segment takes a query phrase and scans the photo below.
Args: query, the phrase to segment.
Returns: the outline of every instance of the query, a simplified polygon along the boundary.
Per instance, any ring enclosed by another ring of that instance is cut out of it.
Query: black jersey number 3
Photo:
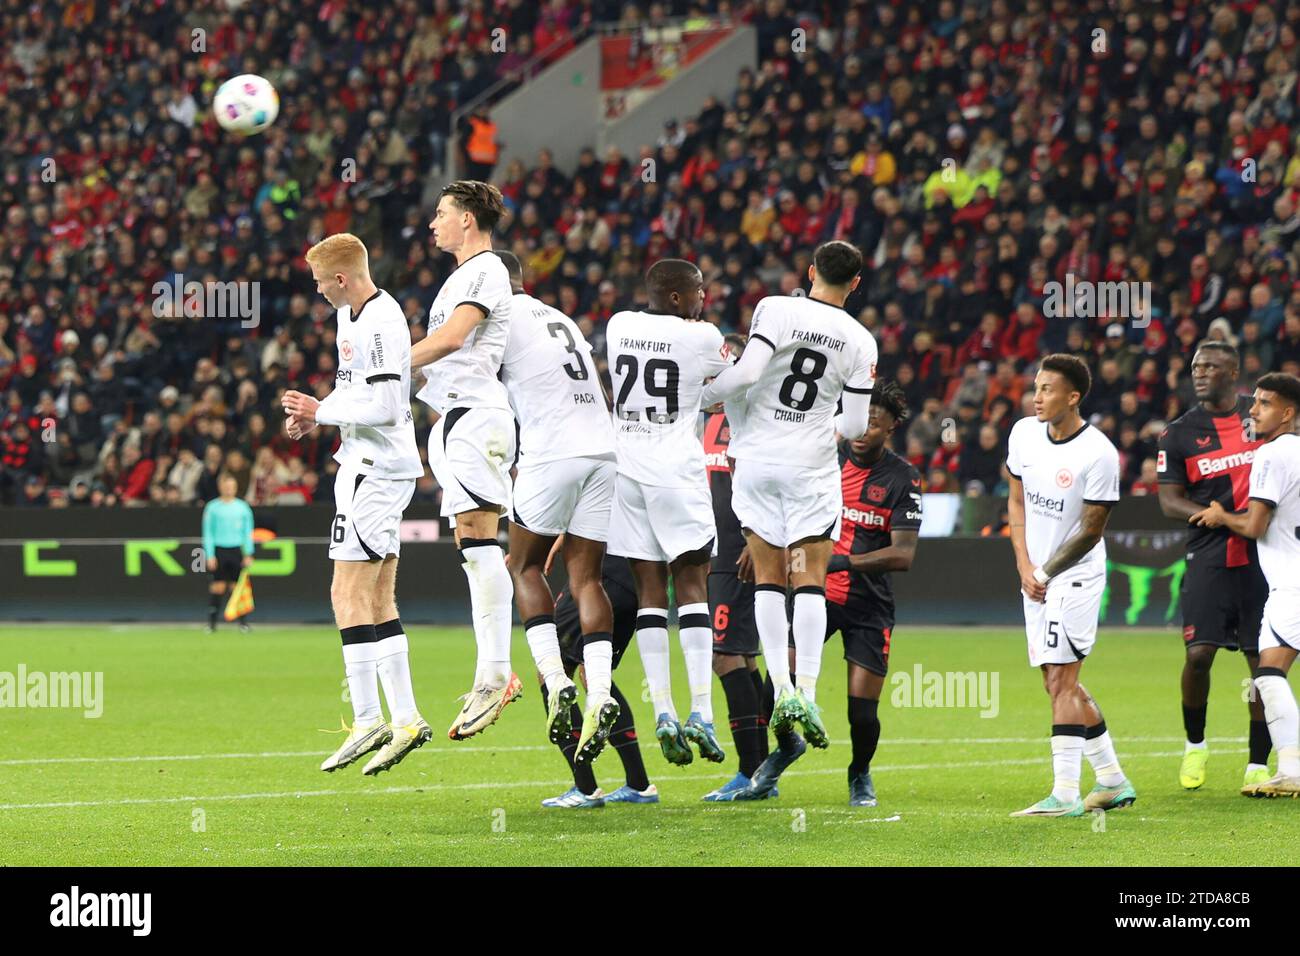
[[[681,370],[675,361],[664,359],[648,359],[644,366],[644,391],[650,398],[665,398],[666,408],[661,412],[656,405],[644,409],[646,420],[661,424],[675,421],[679,410],[678,390]],[[635,356],[628,354],[620,354],[615,364],[614,377],[621,380],[615,405],[615,414],[619,419],[629,421],[641,421],[641,411],[634,409],[627,409],[626,405],[638,377],[639,362]],[[662,375],[663,383],[658,382]]]
[[[779,400],[785,406],[798,411],[806,411],[812,407],[818,395],[818,383],[825,371],[828,363],[828,357],[823,353],[807,348],[798,348],[791,359],[791,372],[783,381],[779,394]],[[803,386],[799,398],[795,397],[796,386]]]
[[[577,368],[567,362],[563,366],[564,370],[572,380],[583,381],[588,379],[589,373],[582,355],[576,348],[576,342],[568,328],[560,322],[550,322],[547,327],[551,337],[558,339],[563,338],[566,351],[574,360]]]

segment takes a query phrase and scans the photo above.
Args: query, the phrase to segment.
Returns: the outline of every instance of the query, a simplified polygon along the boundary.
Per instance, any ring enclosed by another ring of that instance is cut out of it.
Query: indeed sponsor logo
[[[1202,457],[1197,459],[1197,467],[1201,477],[1217,474],[1244,465],[1250,465],[1255,457],[1253,449],[1215,457]]]
[[[869,526],[884,527],[886,523],[885,516],[877,512],[865,511],[844,506],[842,510],[844,520],[854,523]]]
[[[1026,489],[1025,494],[1026,499],[1034,506],[1043,510],[1052,511],[1063,513],[1065,501],[1061,499],[1052,498],[1042,494]]]

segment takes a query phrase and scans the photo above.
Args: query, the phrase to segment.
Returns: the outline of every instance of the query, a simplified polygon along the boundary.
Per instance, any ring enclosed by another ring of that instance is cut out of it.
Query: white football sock
[[[354,725],[361,726],[383,719],[379,690],[377,670],[377,642],[345,643],[342,648],[350,698],[354,713]]]
[[[792,623],[796,654],[796,685],[810,701],[815,699],[816,685],[821,666],[822,650],[825,642],[827,614],[823,589],[813,586],[797,588],[794,596],[793,619]]]
[[[1104,721],[1101,735],[1085,740],[1083,751],[1095,774],[1098,784],[1105,787],[1115,787],[1120,785],[1125,779],[1108,730],[1104,730]]]
[[[707,602],[678,606],[679,622],[679,640],[684,654],[691,697],[691,712],[698,712],[706,723],[713,723],[713,710],[711,701],[712,683],[712,630]]]
[[[1204,740],[1198,743],[1193,743],[1188,740],[1185,744],[1185,753],[1195,750],[1202,750],[1207,749],[1207,744]]]
[[[484,683],[493,688],[505,686],[510,674],[510,648],[512,621],[513,586],[500,545],[493,539],[461,548],[463,565],[470,587],[477,652],[476,683]]]
[[[613,654],[612,641],[608,639],[600,639],[587,643],[584,639],[583,656],[587,687],[587,700],[596,700],[609,696],[612,682],[612,658]]]
[[[1278,775],[1300,778],[1300,708],[1285,676],[1277,674],[1266,674],[1255,678],[1255,684],[1259,691],[1264,707],[1270,735],[1274,748],[1278,754]]]
[[[564,673],[564,667],[557,635],[557,630],[552,615],[535,617],[525,624],[526,639],[536,665],[548,688],[557,689],[564,684],[567,679]]]
[[[786,597],[784,589],[775,586],[759,585],[755,592],[755,620],[767,670],[773,682],[775,695],[779,697],[783,690],[792,690],[789,668],[788,646],[789,642],[789,621],[786,611]]]
[[[408,640],[404,631],[382,638],[375,643],[378,674],[389,706],[392,723],[399,727],[411,725],[419,716],[412,687],[408,653]]]
[[[675,719],[677,715],[672,701],[667,622],[667,611],[663,608],[639,608],[637,622],[636,639],[656,715],[666,713]]]
[[[1071,803],[1079,797],[1079,787],[1084,746],[1084,738],[1081,734],[1054,734],[1051,738],[1051,747],[1053,759],[1054,784],[1052,795],[1062,802]]]

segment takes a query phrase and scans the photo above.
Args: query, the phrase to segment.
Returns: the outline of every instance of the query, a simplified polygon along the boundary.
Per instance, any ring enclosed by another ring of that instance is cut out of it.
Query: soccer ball
[[[246,136],[257,134],[269,127],[277,118],[279,107],[279,96],[272,84],[262,76],[253,74],[243,74],[225,81],[217,90],[213,100],[213,111],[220,126],[231,132]]]

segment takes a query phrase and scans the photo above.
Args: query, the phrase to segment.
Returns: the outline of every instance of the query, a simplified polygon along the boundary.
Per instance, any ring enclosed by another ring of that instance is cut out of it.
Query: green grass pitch
[[[526,692],[486,734],[458,744],[443,736],[474,670],[469,629],[413,627],[410,642],[416,694],[436,738],[388,774],[364,779],[358,764],[330,776],[316,768],[340,738],[322,732],[348,714],[337,634],[325,627],[260,628],[244,637],[228,627],[209,637],[196,626],[36,626],[0,625],[0,672],[103,671],[104,706],[97,720],[67,709],[0,709],[0,865],[333,865],[366,864],[930,865],[1051,864],[1263,865],[1277,860],[1266,849],[1300,843],[1300,801],[1243,799],[1237,792],[1246,758],[1242,658],[1225,653],[1217,664],[1209,716],[1210,776],[1201,792],[1183,792],[1176,781],[1182,740],[1178,683],[1183,648],[1177,632],[1103,631],[1083,677],[1103,708],[1124,765],[1140,792],[1136,806],[1098,818],[1037,820],[1007,817],[1050,790],[1047,701],[1038,675],[1026,665],[1023,635],[1012,629],[899,629],[894,642],[891,674],[979,670],[999,675],[997,716],[981,717],[979,707],[897,707],[890,700],[897,686],[888,681],[881,711],[884,732],[873,770],[881,803],[877,809],[848,808],[845,769],[849,755],[843,668],[838,641],[828,645],[819,694],[833,742],[828,752],[810,752],[782,779],[780,799],[758,804],[704,804],[699,798],[736,771],[722,692],[715,682],[714,699],[728,762],[669,766],[652,741],[650,704],[640,701],[642,674],[633,648],[615,677],[634,704],[647,767],[663,798],[658,806],[612,806],[590,811],[543,810],[538,802],[570,785],[563,759],[542,735],[542,708],[522,634],[513,649]],[[595,765],[606,791],[622,783],[621,764],[610,747]],[[685,681],[674,640],[676,699],[685,704]]]

